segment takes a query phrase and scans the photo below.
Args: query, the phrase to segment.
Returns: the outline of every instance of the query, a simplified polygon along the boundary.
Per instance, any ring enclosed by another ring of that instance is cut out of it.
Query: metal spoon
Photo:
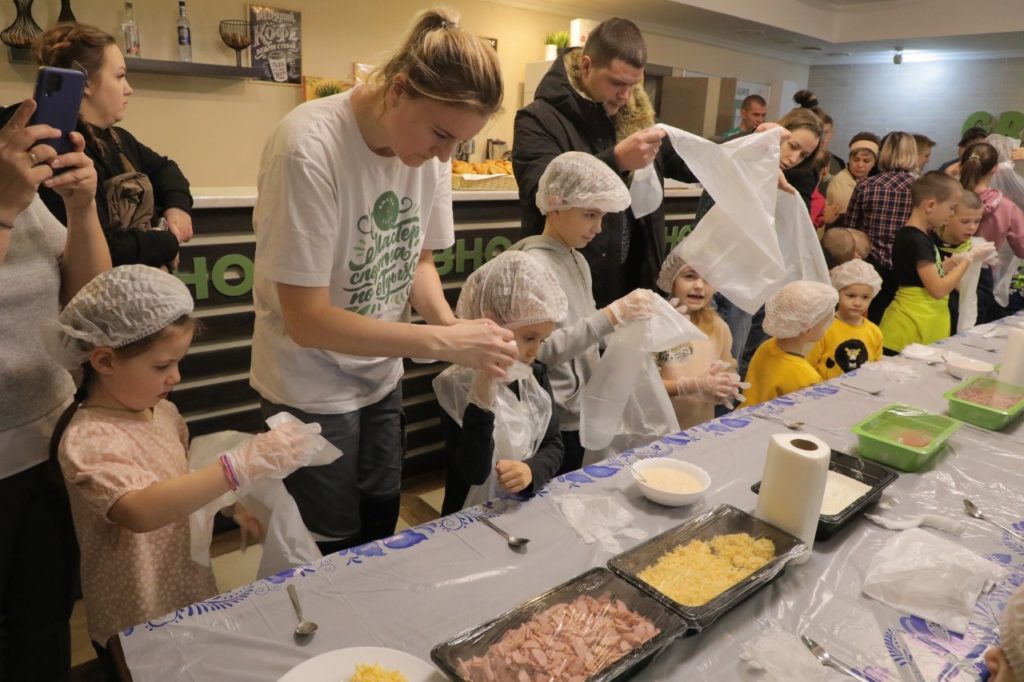
[[[517,549],[523,547],[529,542],[529,538],[524,538],[511,535],[499,527],[489,520],[483,517],[478,517],[478,520],[505,538],[509,547],[513,549]]]
[[[626,466],[630,469],[634,476],[644,483],[648,483],[647,479],[646,479],[642,473],[629,462],[625,462]]]
[[[300,637],[307,637],[311,635],[318,629],[318,625],[313,622],[304,620],[297,591],[294,582],[287,585],[287,591],[299,622],[294,631],[295,636]]]
[[[823,666],[829,667],[857,680],[865,679],[859,674],[849,665],[837,659],[816,642],[805,635],[801,635],[801,639],[805,645]]]
[[[777,417],[763,414],[756,412],[751,412],[752,416],[768,421],[778,423],[791,430],[800,430],[805,424],[805,422],[797,420],[798,421],[790,421]]]
[[[872,396],[877,396],[882,394],[882,389],[869,389],[846,383],[847,382],[839,382],[840,385],[853,390],[859,391]]]
[[[1024,535],[984,515],[980,510],[970,499],[964,498],[963,503],[964,510],[967,515],[980,520],[986,521],[1002,529],[1020,540],[1024,541]]]
[[[999,353],[998,349],[993,348],[985,346],[962,342],[963,346],[972,348],[980,350],[991,353]]]

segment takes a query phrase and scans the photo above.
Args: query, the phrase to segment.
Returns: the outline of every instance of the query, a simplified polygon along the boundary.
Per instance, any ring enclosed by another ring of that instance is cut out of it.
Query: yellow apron
[[[948,305],[948,296],[936,300],[922,287],[899,287],[894,300],[884,312],[880,325],[883,336],[883,344],[886,349],[898,352],[911,343],[930,344],[949,336],[951,321]]]

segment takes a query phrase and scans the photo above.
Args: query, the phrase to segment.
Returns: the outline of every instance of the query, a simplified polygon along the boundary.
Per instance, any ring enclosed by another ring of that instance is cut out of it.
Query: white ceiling
[[[493,1],[574,17],[602,19],[617,15],[630,18],[646,31],[811,65],[892,61],[894,46],[904,47],[906,61],[944,59],[968,59],[1024,56],[1024,13],[1018,0],[887,0],[742,0],[631,0],[626,7],[621,0],[497,0]]]

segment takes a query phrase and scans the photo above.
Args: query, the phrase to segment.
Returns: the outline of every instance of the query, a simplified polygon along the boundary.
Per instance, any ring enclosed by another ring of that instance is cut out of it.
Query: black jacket
[[[654,114],[643,88],[635,88],[632,101],[613,117],[609,117],[602,105],[587,98],[570,82],[566,64],[577,64],[581,50],[575,49],[555,61],[537,88],[534,101],[516,113],[512,154],[513,169],[518,184],[522,211],[522,237],[541,234],[545,221],[536,205],[536,195],[540,177],[550,161],[560,154],[569,151],[581,151],[595,155],[629,183],[632,174],[619,171],[614,161],[614,148],[617,142],[634,132],[654,124]],[[591,269],[596,304],[600,308],[637,287],[654,288],[662,262],[667,254],[663,207],[639,220],[629,211],[604,216],[602,232],[587,246],[581,250]],[[666,139],[655,164],[660,180],[665,176],[689,182],[697,180]],[[630,230],[628,258],[622,259],[623,230]]]
[[[445,412],[440,412],[448,459],[448,466],[442,512],[445,516],[462,509],[471,486],[483,484],[494,471],[493,450],[494,414],[471,403],[464,410],[462,428]],[[564,450],[546,366],[536,360],[532,365],[533,375],[552,399],[552,415],[537,451],[522,461],[531,469],[533,481],[521,494],[529,494],[546,484],[561,466]],[[516,383],[510,387],[516,392]]]
[[[170,263],[178,253],[179,245],[175,235],[168,231],[112,230],[103,188],[105,180],[125,172],[113,144],[105,155],[99,145],[84,133],[83,125],[79,124],[78,130],[87,140],[86,153],[93,161],[98,174],[97,195],[97,214],[109,245],[113,266],[139,263],[158,267]],[[155,215],[158,219],[167,208],[178,208],[191,213],[192,201],[188,181],[174,161],[157,153],[139,142],[132,134],[122,128],[116,127],[122,150],[136,170],[148,176],[154,188]],[[66,226],[67,220],[63,199],[53,190],[40,186],[39,195],[52,214]],[[12,116],[17,107],[12,105],[0,114],[0,127]]]

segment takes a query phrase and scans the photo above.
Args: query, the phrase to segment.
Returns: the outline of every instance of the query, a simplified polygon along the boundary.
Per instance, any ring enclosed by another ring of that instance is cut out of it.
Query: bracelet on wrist
[[[230,458],[226,455],[221,455],[219,459],[221,464],[224,475],[228,482],[232,491],[238,490],[239,486],[239,481],[231,463]]]

